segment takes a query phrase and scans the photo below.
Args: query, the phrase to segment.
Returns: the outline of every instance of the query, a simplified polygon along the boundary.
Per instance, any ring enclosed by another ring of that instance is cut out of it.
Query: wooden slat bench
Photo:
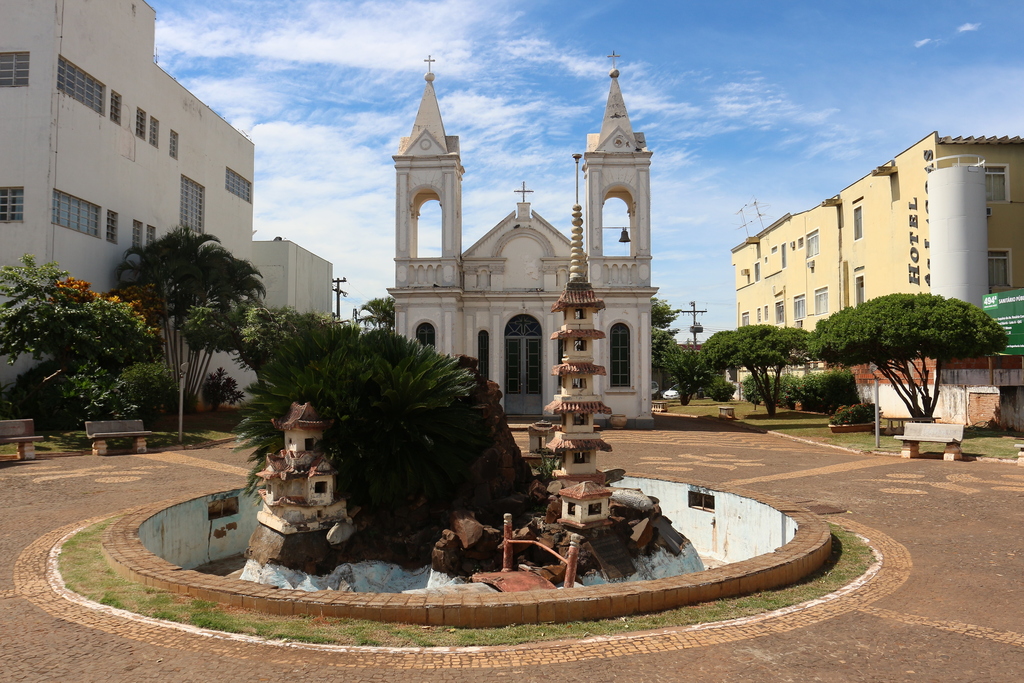
[[[963,439],[963,425],[908,422],[905,426],[904,435],[892,437],[903,442],[901,453],[902,457],[907,458],[920,457],[919,442],[946,443],[943,460],[963,460],[960,444]]]
[[[34,436],[34,419],[18,419],[16,420],[0,420],[0,444],[6,444],[13,443],[17,444],[18,460],[35,460],[34,442],[44,440],[43,436]]]
[[[145,430],[142,420],[115,420],[113,421],[89,421],[85,422],[87,437],[92,440],[92,455],[107,455],[107,449],[106,440],[114,438],[134,438],[133,447],[136,453],[146,453],[146,437],[153,433]]]

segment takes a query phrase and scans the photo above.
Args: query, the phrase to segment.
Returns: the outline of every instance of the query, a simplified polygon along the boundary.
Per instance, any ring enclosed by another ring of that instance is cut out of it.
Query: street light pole
[[[185,362],[180,365],[179,372],[179,407],[178,434],[179,444],[183,444],[183,402],[185,379],[189,366],[188,362]]]

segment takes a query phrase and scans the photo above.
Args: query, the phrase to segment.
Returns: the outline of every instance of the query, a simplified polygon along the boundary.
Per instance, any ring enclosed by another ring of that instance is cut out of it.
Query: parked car
[[[653,381],[651,383],[651,395],[652,399],[657,398],[659,391],[659,386],[657,382]]]
[[[664,391],[662,394],[663,399],[670,400],[674,400],[679,399],[680,395],[678,388],[678,385],[673,385],[672,387]]]

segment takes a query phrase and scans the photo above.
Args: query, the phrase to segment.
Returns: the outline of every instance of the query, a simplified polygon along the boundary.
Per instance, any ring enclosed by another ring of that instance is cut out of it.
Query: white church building
[[[549,369],[561,361],[561,342],[552,338],[564,321],[551,309],[567,281],[570,256],[569,237],[533,210],[525,199],[472,246],[462,249],[462,175],[459,136],[447,136],[433,86],[434,74],[429,74],[411,136],[401,138],[396,161],[396,282],[390,293],[395,299],[396,331],[450,354],[465,354],[479,358],[481,373],[501,386],[505,411],[511,415],[540,415],[558,389],[558,380]],[[650,156],[643,133],[633,131],[618,83],[618,71],[613,68],[608,99],[600,133],[588,135],[584,163],[587,255],[590,283],[607,307],[596,315],[595,327],[607,335],[596,347],[594,362],[607,368],[607,376],[596,377],[598,391],[615,414],[626,415],[629,428],[651,428],[651,298],[658,290],[651,286]],[[418,219],[425,204],[434,200],[441,205],[441,256],[422,257],[418,249]],[[607,200],[624,202],[629,225],[605,225]],[[605,255],[605,230],[614,230],[615,239],[628,243],[628,255]]]

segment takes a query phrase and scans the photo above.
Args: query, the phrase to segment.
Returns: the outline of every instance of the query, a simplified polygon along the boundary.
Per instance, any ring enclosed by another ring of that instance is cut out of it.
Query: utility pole
[[[336,305],[335,320],[340,322],[340,301],[342,297],[348,297],[348,293],[341,289],[341,284],[347,282],[347,278],[334,278],[332,281],[333,285],[332,290],[336,295]]]
[[[683,309],[681,312],[692,316],[693,323],[690,328],[693,337],[692,346],[695,350],[697,346],[697,334],[703,332],[703,327],[697,323],[697,315],[708,312],[705,310],[700,310],[696,309],[695,301],[690,301],[691,309],[689,310]]]

